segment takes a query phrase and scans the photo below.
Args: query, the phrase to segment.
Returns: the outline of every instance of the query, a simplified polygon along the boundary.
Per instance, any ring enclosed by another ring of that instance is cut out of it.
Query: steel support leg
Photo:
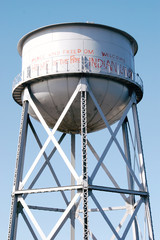
[[[86,99],[87,93],[86,91],[82,91],[81,94],[81,133],[82,151],[82,168],[83,186],[83,209],[84,227],[83,238],[84,240],[88,240],[89,233],[88,228],[88,174],[87,169],[88,171],[87,160],[87,112]]]
[[[146,174],[145,168],[144,157],[142,145],[140,130],[139,120],[138,117],[138,113],[136,104],[133,104],[132,108],[133,114],[134,123],[135,127],[135,131],[137,142],[137,147],[138,151],[139,161],[141,172],[141,178],[143,186],[143,189],[147,192],[148,192],[148,188]],[[152,220],[150,204],[149,196],[145,199],[146,213],[147,220],[148,226],[148,230],[149,240],[154,240],[154,234]]]
[[[126,118],[122,125],[123,138],[124,144],[124,148],[126,157],[128,160],[130,166],[132,167],[130,151],[129,141],[127,125],[127,120],[128,122],[127,118]],[[128,189],[130,190],[134,190],[134,188],[133,179],[131,174],[127,166],[127,171],[128,185]],[[139,240],[139,236],[138,227],[136,219],[133,222],[133,239],[135,240]],[[130,198],[129,200],[130,204],[134,207],[135,201],[135,197],[134,195],[130,195],[129,198]]]
[[[71,134],[71,163],[73,168],[75,169],[75,134]],[[71,240],[75,240],[75,206],[74,206],[71,211]],[[75,180],[73,176],[72,175],[71,173],[71,186],[75,185]],[[75,195],[75,190],[71,190],[71,202],[74,197]]]
[[[28,119],[28,103],[26,100],[23,104],[22,114],[21,119],[20,131],[19,136],[19,140],[17,154],[15,171],[13,189],[11,207],[10,218],[8,236],[8,240],[15,240],[16,238],[17,227],[18,215],[18,198],[15,194],[15,190],[16,191],[20,189],[20,183],[22,180],[23,169],[24,161],[25,150],[27,133]]]

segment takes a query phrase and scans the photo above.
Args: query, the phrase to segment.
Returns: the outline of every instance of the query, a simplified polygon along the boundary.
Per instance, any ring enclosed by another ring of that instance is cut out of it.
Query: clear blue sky
[[[141,129],[143,145],[151,203],[155,235],[156,240],[160,239],[160,189],[159,185],[160,181],[160,158],[159,154],[160,144],[160,92],[160,69],[159,65],[160,49],[160,1],[138,0],[131,1],[127,0],[101,0],[97,1],[93,0],[61,0],[57,1],[53,0],[31,0],[23,1],[18,0],[10,1],[6,0],[1,2],[0,7],[0,30],[1,34],[0,41],[0,61],[1,71],[0,78],[2,87],[0,96],[1,104],[1,115],[0,154],[0,186],[1,190],[0,205],[0,239],[5,240],[7,237],[10,208],[11,196],[16,155],[21,109],[12,98],[12,83],[15,76],[21,72],[21,59],[17,51],[17,44],[20,38],[25,34],[35,29],[46,25],[64,22],[75,22],[77,21],[84,22],[88,21],[107,25],[118,28],[127,32],[133,36],[137,41],[139,46],[138,52],[135,58],[136,71],[142,77],[144,85],[144,96],[138,107]]]

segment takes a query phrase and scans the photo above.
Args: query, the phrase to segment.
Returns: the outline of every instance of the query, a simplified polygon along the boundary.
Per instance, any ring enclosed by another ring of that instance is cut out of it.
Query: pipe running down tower
[[[137,43],[133,37],[123,31],[103,25],[87,23],[67,23],[48,26],[36,30],[26,35],[19,41],[18,48],[19,53],[22,57],[22,73],[16,77],[13,87],[13,98],[22,108],[22,113],[12,197],[8,236],[8,240],[22,239],[25,234],[26,239],[41,239],[45,240],[58,239],[95,239],[119,239],[147,239],[154,240],[151,212],[140,130],[137,109],[137,104],[143,97],[143,84],[139,76],[135,74],[134,63],[134,57],[138,49]]]

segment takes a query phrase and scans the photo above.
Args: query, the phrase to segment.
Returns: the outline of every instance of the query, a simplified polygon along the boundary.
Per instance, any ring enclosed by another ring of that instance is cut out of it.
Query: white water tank
[[[86,78],[99,104],[109,123],[112,124],[120,119],[130,99],[132,93],[135,91],[137,97],[137,101],[141,100],[143,93],[142,85],[136,81],[134,65],[134,57],[138,48],[137,43],[134,38],[125,32],[114,28],[98,24],[88,23],[67,23],[63,24],[51,25],[36,30],[27,34],[19,41],[18,48],[19,53],[22,57],[22,78],[13,86],[13,97],[17,103],[22,104],[22,97],[25,86],[29,87],[33,98],[48,125],[52,128],[62,112],[75,89],[79,81],[82,77]],[[65,117],[58,130],[64,132],[79,133],[81,120],[80,111],[80,95],[78,95],[72,105]],[[88,95],[87,108],[87,122],[88,132],[96,131],[105,127],[105,125],[91,99]],[[32,117],[37,118],[30,106],[29,113]]]

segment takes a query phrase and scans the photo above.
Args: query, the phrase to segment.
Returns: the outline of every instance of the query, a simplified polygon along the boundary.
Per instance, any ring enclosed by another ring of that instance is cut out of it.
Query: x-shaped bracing
[[[116,137],[116,136],[130,109],[135,102],[135,97],[134,93],[133,93],[127,106],[125,110],[114,131],[112,129],[109,124],[98,103],[87,81],[83,78],[81,79],[74,92],[52,130],[50,130],[39,110],[34,102],[33,97],[31,92],[27,87],[25,90],[23,102],[28,101],[35,113],[48,135],[48,137],[43,146],[42,145],[34,128],[30,120],[29,119],[29,124],[40,148],[40,151],[32,165],[20,184],[20,187],[16,194],[24,194],[24,197],[20,196],[19,195],[18,199],[28,215],[28,216],[34,225],[42,239],[47,239],[45,240],[53,239],[60,230],[63,225],[67,219],[69,214],[71,210],[78,200],[82,197],[79,191],[77,193],[71,201],[71,202],[68,201],[64,191],[73,189],[73,188],[62,187],[50,163],[50,160],[56,150],[58,151],[72,175],[77,182],[77,184],[74,189],[76,190],[82,189],[82,185],[81,178],[77,173],[68,159],[60,145],[61,142],[66,134],[62,134],[59,142],[55,139],[54,135],[63,120],[71,105],[74,101],[79,91],[86,89],[93,101],[111,136],[101,156],[97,158],[95,151],[88,141],[88,145],[96,157],[98,162],[93,171],[90,177],[90,183],[92,183],[100,167],[102,167],[110,178],[116,189],[120,189],[118,185],[103,163],[103,161],[107,154],[113,142],[116,144],[127,166],[129,172],[139,188],[140,192],[144,189],[142,185],[137,178],[122,149]],[[60,191],[67,206],[63,213],[61,217],[53,228],[48,237],[46,237],[31,212],[25,201],[26,195],[32,192],[27,191],[23,191],[23,189],[30,176],[34,170],[43,154],[45,162],[38,173],[35,178],[29,186],[30,190],[32,188],[46,166],[48,166],[57,184],[58,188],[50,189],[43,189],[43,191]],[[137,204],[129,222],[121,238],[118,233],[119,229],[115,229],[107,216],[104,211],[105,211],[100,205],[92,191],[91,197],[101,214],[111,229],[114,235],[118,239],[125,239],[130,227],[132,224],[141,205],[144,201],[142,197]],[[55,147],[48,158],[45,151],[51,140]],[[25,221],[29,227],[31,231],[32,235],[34,235],[33,231],[22,210]],[[127,199],[125,195],[125,191],[119,191],[122,197],[127,203]],[[89,232],[92,239],[96,239],[93,233]],[[88,187],[94,190],[94,186],[90,185]],[[122,223],[126,217],[126,214],[122,220]],[[76,219],[80,219],[79,215]],[[146,193],[145,197],[148,195]],[[133,190],[132,194],[134,194]]]

